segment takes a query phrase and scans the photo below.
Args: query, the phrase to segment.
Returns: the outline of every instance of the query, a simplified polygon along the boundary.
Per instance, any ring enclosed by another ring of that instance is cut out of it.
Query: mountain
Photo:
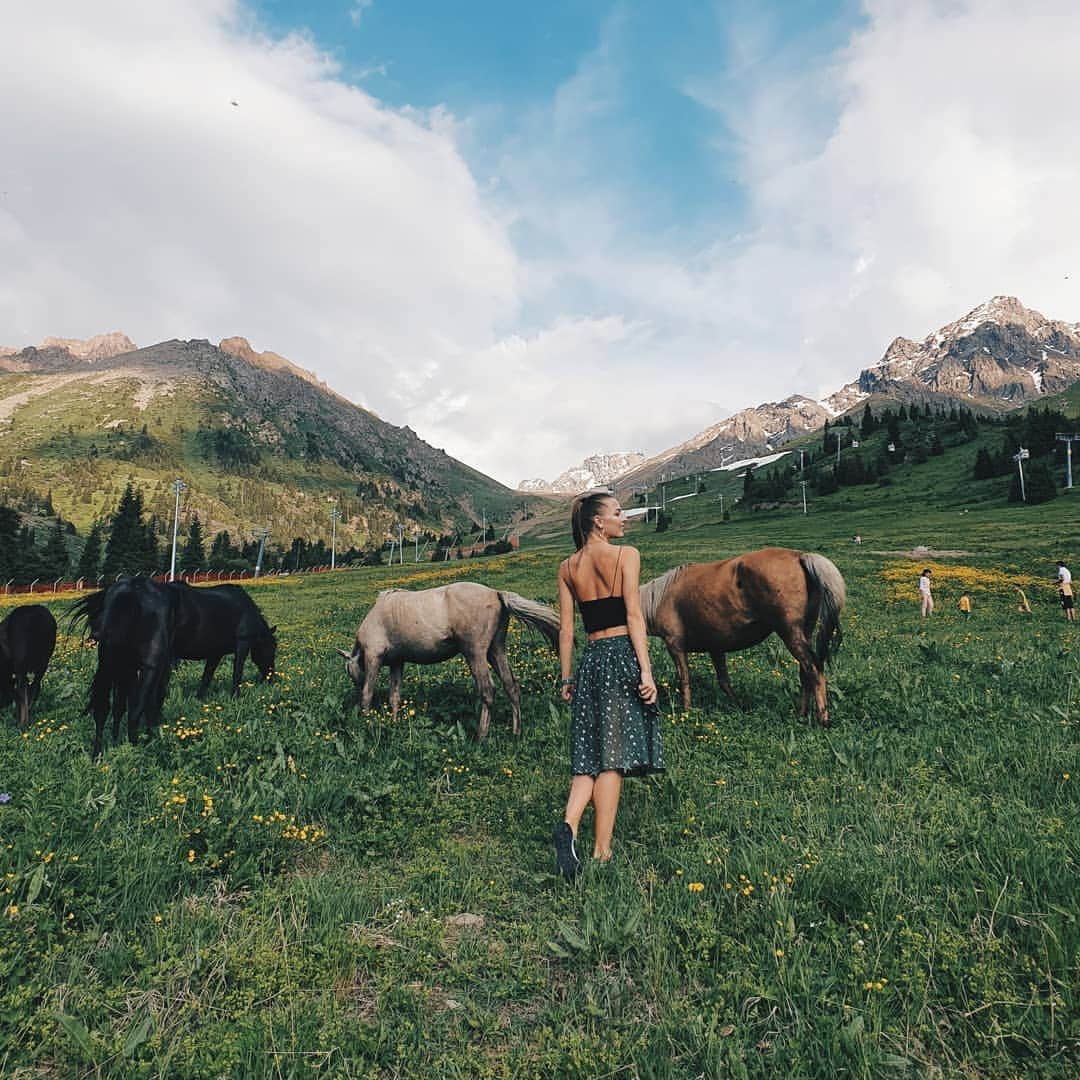
[[[521,481],[518,486],[519,491],[538,493],[576,494],[590,488],[610,485],[619,477],[646,459],[642,452],[615,452],[590,456],[579,465],[566,470],[550,483],[541,479]]]
[[[333,392],[310,373],[272,352],[257,353],[243,337],[228,338],[216,346],[205,340],[171,340],[140,349],[120,333],[79,342],[48,338],[41,345],[0,354],[0,497],[22,491],[50,492],[55,509],[81,528],[112,510],[129,478],[141,486],[148,511],[168,522],[173,512],[172,480],[179,475],[186,483],[182,516],[197,510],[207,535],[224,528],[246,537],[254,526],[269,525],[278,543],[295,536],[329,539],[329,499],[336,499],[340,512],[337,531],[339,545],[377,546],[401,524],[405,533],[470,533],[482,516],[507,523],[523,497],[421,440],[409,427],[396,427]]]
[[[659,479],[684,475],[693,471],[718,468],[730,462],[772,452],[774,448],[792,439],[821,427],[832,415],[821,405],[807,398],[796,395],[778,403],[770,403],[741,411],[714,425],[688,440],[647,460],[618,478],[616,487],[620,492],[651,486]]]
[[[794,438],[821,428],[827,420],[869,404],[874,409],[910,403],[950,406],[959,403],[981,411],[1005,412],[1065,389],[1080,378],[1080,324],[1056,321],[1023,306],[1015,297],[997,296],[919,342],[897,337],[875,365],[862,371],[858,378],[820,402],[798,396],[744,410],[649,459],[617,479],[620,493],[653,484],[659,479],[718,467],[730,461],[768,454]]]
[[[1080,325],[1053,320],[1027,308],[1013,297],[997,296],[918,343],[901,337],[894,340],[880,361],[824,402],[834,412],[844,412],[873,397],[902,403],[953,402],[994,411],[1004,411],[1065,389],[1080,377]]]
[[[137,346],[124,333],[112,332],[84,340],[46,337],[40,345],[23,350],[0,346],[0,371],[21,371],[47,369],[54,365],[64,368],[73,360],[90,361],[109,359],[118,355],[136,350]]]

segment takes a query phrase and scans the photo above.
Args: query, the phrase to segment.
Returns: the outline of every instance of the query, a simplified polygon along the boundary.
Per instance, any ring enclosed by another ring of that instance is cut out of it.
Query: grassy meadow
[[[721,701],[706,657],[694,658],[694,708],[686,715],[676,701],[671,662],[654,642],[668,769],[664,777],[625,782],[613,860],[569,886],[554,877],[550,833],[568,792],[568,713],[556,694],[557,658],[539,639],[512,623],[511,661],[523,689],[524,736],[510,736],[507,699],[499,690],[490,739],[475,741],[476,697],[462,662],[406,670],[402,713],[390,722],[383,673],[377,711],[362,717],[338,656],[381,587],[426,587],[465,577],[552,602],[567,532],[502,558],[374,568],[267,581],[251,591],[279,632],[279,678],[227,697],[225,664],[206,703],[194,698],[201,668],[188,663],[173,677],[159,738],[90,760],[91,723],[83,710],[95,650],[62,635],[31,730],[20,736],[8,714],[0,727],[0,1072],[5,1077],[326,1077],[1067,1076],[1078,1071],[1077,813],[1080,627],[1063,622],[1052,584],[1057,541],[1075,532],[1075,495],[1029,509],[973,501],[969,512],[886,491],[875,501],[721,519],[713,493],[677,505],[671,531],[629,530],[649,577],[679,562],[717,558],[771,542],[823,551],[848,580],[845,639],[830,680],[833,726],[826,731],[797,718],[797,668],[776,638],[729,660],[742,712]],[[934,567],[937,612],[920,621],[914,581],[923,564]],[[1017,612],[1015,586],[1024,587],[1034,613]],[[962,591],[974,598],[969,619],[956,609]]]

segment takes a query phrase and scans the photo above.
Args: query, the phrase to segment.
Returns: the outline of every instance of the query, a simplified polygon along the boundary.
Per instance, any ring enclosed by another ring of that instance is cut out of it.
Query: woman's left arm
[[[642,700],[647,704],[653,704],[657,699],[657,690],[652,673],[647,640],[647,629],[641,608],[640,593],[640,554],[634,547],[625,547],[623,551],[622,573],[623,587],[623,596],[627,612],[627,623],[630,639],[641,670],[641,681],[638,688]]]

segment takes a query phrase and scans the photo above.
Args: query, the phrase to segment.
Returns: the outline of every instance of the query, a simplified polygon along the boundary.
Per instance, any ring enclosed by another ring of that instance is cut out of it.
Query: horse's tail
[[[95,637],[105,605],[106,588],[83,596],[72,605],[69,611],[68,622],[69,631],[74,631],[81,623],[85,624],[84,633],[89,633],[90,637]]]
[[[510,613],[532,628],[541,631],[553,648],[558,648],[560,622],[560,617],[556,610],[544,604],[528,599],[510,591],[499,591],[500,601]]]
[[[140,619],[141,609],[140,599],[147,585],[136,579],[126,579],[99,594],[103,597],[99,608],[91,614],[89,621],[90,631],[101,645],[108,645],[113,649],[121,649],[124,656],[133,656],[144,634]]]
[[[820,671],[840,647],[843,637],[840,618],[846,599],[846,587],[842,576],[836,566],[825,556],[815,553],[801,553],[800,561],[811,587],[811,594],[818,593],[819,599],[816,612],[808,613],[808,621],[819,625],[815,658]]]

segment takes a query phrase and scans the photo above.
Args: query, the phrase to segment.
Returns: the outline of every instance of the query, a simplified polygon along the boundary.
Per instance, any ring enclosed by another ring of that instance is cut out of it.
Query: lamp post
[[[802,490],[802,510],[804,515],[807,514],[806,491],[806,480],[801,480],[800,482]]]
[[[185,488],[183,481],[178,477],[171,486],[175,496],[174,515],[171,558],[169,581],[171,582],[175,580],[175,574],[178,528],[178,521],[180,494]]]
[[[253,535],[260,540],[256,564],[253,577],[258,578],[260,574],[265,546],[266,540],[270,532],[269,528],[264,527],[253,530]]]
[[[1026,501],[1022,464],[1022,460],[1030,458],[1030,453],[1028,449],[1020,447],[1017,454],[1013,455],[1013,460],[1017,462],[1019,474],[1021,497],[1022,501]]]
[[[336,568],[336,522],[339,516],[339,510],[336,501],[335,501],[329,512],[330,516],[332,533],[331,566],[332,570]]]

